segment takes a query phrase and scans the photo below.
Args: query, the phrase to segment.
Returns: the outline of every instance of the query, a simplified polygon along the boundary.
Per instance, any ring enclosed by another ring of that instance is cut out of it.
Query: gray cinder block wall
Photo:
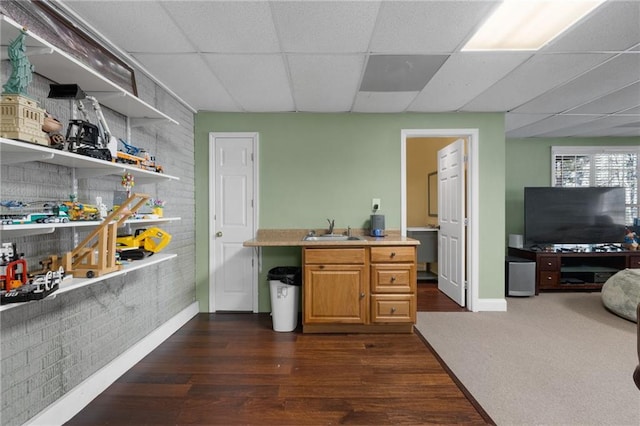
[[[20,304],[0,312],[0,347],[1,401],[0,424],[9,426],[23,424],[195,301],[194,148],[193,113],[141,72],[135,72],[139,97],[179,122],[131,129],[130,142],[154,154],[166,173],[180,179],[147,185],[138,184],[132,189],[166,200],[165,216],[178,217],[182,220],[157,225],[171,234],[173,239],[164,252],[178,254],[177,258],[85,287],[51,296],[43,300]],[[73,188],[72,170],[65,167],[36,162],[1,165],[0,199],[5,200],[67,200]],[[16,242],[18,252],[24,253],[30,269],[39,269],[39,261],[52,254],[60,255],[74,247],[74,238],[80,241],[89,229],[70,229],[58,229],[51,234],[12,238],[1,237],[1,242]],[[115,191],[123,191],[118,176],[76,180],[78,201],[94,204],[96,196],[101,196],[107,205],[111,205]],[[50,81],[36,74],[28,93],[66,126],[72,112],[72,104],[68,101],[47,99]],[[127,138],[127,118],[106,108],[104,112],[111,131],[117,137]],[[4,84],[10,73],[10,63],[2,60],[1,79]]]

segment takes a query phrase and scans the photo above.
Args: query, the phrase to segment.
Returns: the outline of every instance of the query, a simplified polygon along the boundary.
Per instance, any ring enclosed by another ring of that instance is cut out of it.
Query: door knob
[[[224,234],[220,231],[219,230],[216,234],[217,237],[222,237],[223,235]]]

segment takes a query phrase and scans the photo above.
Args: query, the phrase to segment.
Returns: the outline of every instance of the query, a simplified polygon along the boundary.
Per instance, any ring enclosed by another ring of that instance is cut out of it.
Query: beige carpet
[[[636,324],[616,316],[603,307],[599,293],[544,293],[538,296],[527,298],[507,298],[508,312],[452,313],[418,312],[417,328],[458,378],[498,425],[640,425],[640,392],[635,386],[632,378],[633,370],[638,363],[636,345]]]

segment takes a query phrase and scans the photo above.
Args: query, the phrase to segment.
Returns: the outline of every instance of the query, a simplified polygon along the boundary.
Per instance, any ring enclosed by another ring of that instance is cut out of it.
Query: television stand
[[[600,291],[605,281],[617,272],[626,268],[640,268],[640,251],[630,251],[614,249],[610,251],[569,251],[565,250],[547,251],[536,251],[530,249],[509,247],[508,255],[534,260],[536,264],[536,285],[535,292],[536,296],[541,291]]]

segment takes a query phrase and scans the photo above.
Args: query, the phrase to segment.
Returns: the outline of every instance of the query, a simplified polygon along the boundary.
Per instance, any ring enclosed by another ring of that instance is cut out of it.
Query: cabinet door
[[[304,323],[326,323],[363,324],[367,323],[367,311],[368,295],[365,284],[368,284],[367,268],[363,265],[306,265],[304,281]]]
[[[640,268],[640,255],[631,255],[633,256],[629,256],[629,268]]]

